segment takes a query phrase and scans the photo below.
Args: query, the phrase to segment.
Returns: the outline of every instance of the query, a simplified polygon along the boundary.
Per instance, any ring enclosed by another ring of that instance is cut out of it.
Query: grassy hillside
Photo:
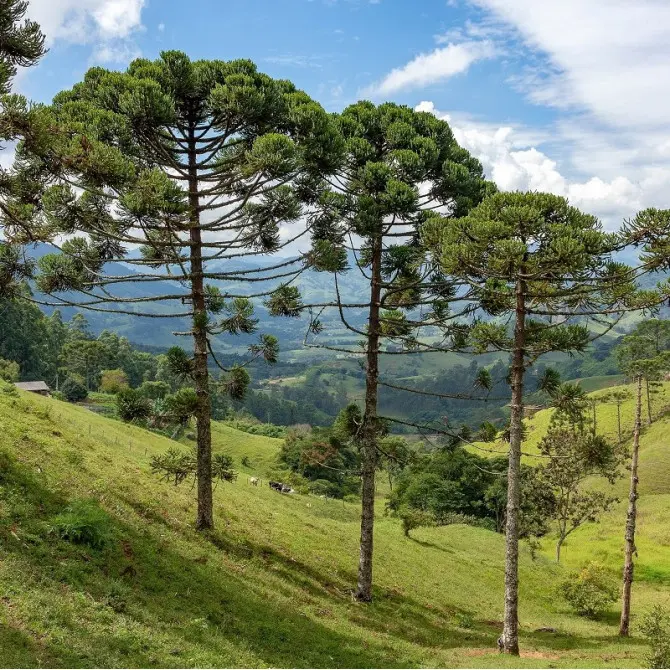
[[[159,480],[150,473],[149,459],[174,444],[170,440],[55,400],[26,395],[11,395],[0,390],[0,658],[4,666],[101,667],[109,666],[384,667],[415,666],[638,667],[647,648],[638,638],[623,642],[616,638],[616,608],[600,622],[575,617],[554,593],[566,570],[544,555],[533,561],[524,547],[521,562],[521,660],[509,659],[494,652],[502,611],[503,537],[487,531],[462,526],[417,530],[412,540],[402,536],[398,521],[379,513],[375,569],[375,604],[366,607],[352,601],[357,556],[358,506],[311,497],[279,495],[267,487],[249,487],[246,475],[270,470],[279,442],[215,425],[214,443],[236,459],[248,456],[252,466],[232,485],[218,485],[215,495],[216,531],[203,536],[193,531],[194,492],[188,484],[177,488]],[[658,476],[652,495],[641,498],[640,579],[635,585],[634,602],[643,610],[656,601],[670,602],[670,589],[667,585],[669,485],[663,483],[660,461],[666,468],[660,424],[657,443],[645,434],[642,476],[653,469]],[[66,541],[53,532],[65,510],[77,500],[94,500],[109,538],[101,550]],[[602,524],[573,538],[565,554],[569,566],[589,555],[601,555],[614,565],[620,555],[619,527]],[[613,538],[597,539],[605,529]]]
[[[638,597],[637,589],[643,590],[645,597],[670,605],[670,445],[668,441],[670,422],[667,413],[670,403],[670,384],[666,383],[652,395],[653,415],[665,415],[650,426],[646,425],[647,415],[646,403],[643,407],[643,430],[641,440],[639,475],[639,511],[636,543],[638,550],[634,599]],[[629,477],[627,469],[614,486],[614,493],[621,502],[597,524],[590,524],[576,531],[564,545],[563,558],[566,566],[577,567],[592,559],[619,571],[622,564],[623,529],[625,521],[629,488]],[[616,404],[604,401],[611,388],[590,395],[601,401],[595,406],[598,431],[614,440],[617,436]],[[551,411],[541,411],[527,422],[530,430],[524,449],[533,452],[549,424]],[[622,431],[627,438],[632,432],[635,411],[634,386],[620,387],[627,389],[632,397],[621,406]],[[548,538],[543,543],[548,556],[553,550],[552,540]]]

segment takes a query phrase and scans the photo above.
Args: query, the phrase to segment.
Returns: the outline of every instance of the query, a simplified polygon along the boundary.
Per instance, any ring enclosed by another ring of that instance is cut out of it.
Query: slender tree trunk
[[[523,409],[523,390],[525,359],[525,282],[519,278],[516,287],[516,305],[512,375],[512,397],[511,408],[506,527],[505,586],[504,625],[502,639],[503,649],[507,654],[519,655],[518,630],[518,572],[519,542],[520,476]]]
[[[366,384],[364,417],[361,429],[362,479],[362,499],[360,553],[357,591],[356,598],[363,603],[372,601],[373,543],[375,488],[375,475],[377,464],[377,444],[378,432],[377,409],[379,362],[380,319],[381,297],[381,256],[382,252],[381,239],[377,238],[373,241],[372,250],[371,287],[367,345]]]
[[[631,595],[634,572],[633,556],[636,551],[635,541],[638,477],[638,463],[642,408],[642,377],[638,374],[637,381],[637,390],[635,422],[631,463],[631,474],[629,500],[625,533],[625,559],[623,573],[622,609],[619,634],[625,636],[629,636]]]
[[[207,336],[207,311],[204,286],[198,186],[198,176],[195,132],[192,127],[189,131],[189,193],[190,215],[190,252],[191,294],[193,310],[194,364],[193,375],[198,402],[196,414],[197,432],[197,508],[196,529],[205,530],[214,528],[213,513],[211,424],[211,408],[209,383]]]
[[[556,549],[556,560],[557,564],[560,564],[561,553],[562,545],[565,539],[563,536],[560,536],[557,542]]]
[[[653,420],[652,415],[652,408],[650,391],[649,380],[645,377],[646,393],[647,406],[648,416],[648,425],[651,425]]]
[[[618,436],[618,440],[620,446],[622,442],[621,416],[621,402],[617,402],[617,414]]]

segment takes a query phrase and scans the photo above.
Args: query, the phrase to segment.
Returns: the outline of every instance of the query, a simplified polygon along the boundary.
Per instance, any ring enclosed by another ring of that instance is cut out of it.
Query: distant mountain
[[[35,291],[35,298],[41,302],[43,311],[50,313],[57,309],[69,320],[77,312],[84,313],[94,334],[110,329],[139,345],[166,348],[184,340],[172,333],[189,330],[188,319],[160,315],[178,314],[186,309],[180,300],[142,303],[110,303],[91,309],[67,305],[88,299],[80,294],[67,293],[59,296],[65,302],[56,306],[59,300]],[[297,319],[271,317],[260,299],[255,299],[258,332],[272,334],[279,338],[284,350],[301,347],[308,324],[307,316]],[[110,294],[122,300],[169,295],[188,295],[180,281],[143,282],[139,281],[118,283],[109,287]],[[336,296],[332,274],[306,271],[292,283],[299,288],[306,305],[334,301]],[[213,262],[208,266],[211,272],[241,272],[280,263],[282,259],[259,256],[252,261],[237,258]],[[345,301],[361,301],[368,291],[364,277],[357,268],[353,268],[339,277],[340,294]],[[225,292],[243,295],[256,294],[270,289],[276,282],[255,282],[251,284],[241,281],[234,282],[210,282]],[[258,334],[235,336],[221,336],[215,339],[215,349],[224,352],[233,352],[246,349],[250,343],[257,341]],[[109,276],[126,276],[138,274],[136,266],[122,263],[107,263],[105,273]],[[36,260],[57,250],[48,244],[39,244],[29,248],[29,255]],[[334,309],[321,315],[327,330],[340,326],[339,317]],[[364,317],[361,309],[350,314],[353,324],[362,325]],[[141,312],[156,315],[151,317],[136,315]]]
[[[64,305],[57,307],[68,320],[75,312],[84,312],[94,333],[111,330],[139,345],[166,348],[184,340],[172,333],[187,331],[189,326],[188,319],[158,315],[178,314],[186,309],[179,299],[173,301],[100,305],[101,310],[118,308],[131,314],[90,310]],[[255,300],[259,332],[275,335],[280,340],[283,351],[301,348],[308,324],[308,315],[295,319],[271,317],[259,298]],[[320,304],[332,302],[337,298],[332,274],[309,270],[304,272],[292,283],[299,288],[305,304]],[[188,295],[180,281],[165,280],[153,282],[126,282],[113,285],[109,291],[121,300],[166,295]],[[362,272],[356,266],[354,256],[349,257],[350,270],[338,276],[338,284],[341,298],[346,302],[364,302],[368,299],[369,285]],[[242,258],[225,259],[209,263],[209,272],[241,272],[279,264],[285,259],[259,256],[249,260]],[[350,345],[357,337],[345,329],[335,308],[329,308],[320,317],[325,329],[321,339],[333,344]],[[234,336],[221,336],[215,339],[215,350],[227,353],[244,352],[250,343],[257,341],[258,334]],[[241,281],[211,282],[225,292],[242,295],[256,294],[270,289],[274,284],[269,282],[255,282],[251,284]],[[137,274],[137,269],[132,265],[120,263],[108,263],[105,268],[107,275],[122,276]],[[670,273],[653,273],[640,278],[640,287],[650,289],[670,277]],[[365,309],[349,310],[346,318],[357,327],[365,326]],[[34,259],[57,250],[49,245],[40,244],[30,248],[29,253]],[[50,303],[57,302],[52,298],[36,293],[37,300]],[[65,294],[63,298],[72,302],[77,302],[77,296]],[[632,314],[625,322],[631,325],[638,319]],[[153,317],[137,316],[138,311],[157,315]],[[663,307],[661,316],[670,316],[670,309]],[[56,307],[42,307],[48,314]]]

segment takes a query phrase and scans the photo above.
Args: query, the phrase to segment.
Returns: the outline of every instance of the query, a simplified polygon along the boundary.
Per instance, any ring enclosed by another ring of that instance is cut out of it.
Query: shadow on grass
[[[4,606],[34,590],[40,590],[30,608],[32,621],[49,631],[37,639],[19,617],[11,629],[0,627],[0,641],[15,650],[14,667],[48,664],[54,667],[168,667],[264,665],[275,667],[405,667],[421,661],[421,650],[407,650],[407,658],[398,648],[398,639],[425,648],[426,659],[434,659],[438,651],[462,647],[495,648],[498,628],[472,619],[472,613],[423,604],[403,593],[376,588],[372,605],[355,604],[350,594],[356,575],[318,569],[272,546],[236,539],[218,531],[203,535],[177,528],[147,506],[118,498],[113,522],[116,541],[102,552],[44,537],[45,521],[69,502],[46,488],[28,468],[0,454],[2,492],[16,502],[14,520],[20,535],[35,534],[34,542],[7,541],[6,549],[26,579],[14,596],[10,592]],[[595,648],[612,637],[589,638],[541,633],[524,633],[522,642],[550,649]],[[41,612],[38,605],[48,596],[57,600],[64,594],[75,613]],[[467,628],[458,626],[458,620],[470,622]]]
[[[165,519],[156,529],[140,517],[136,527],[116,516],[109,516],[114,526],[115,542],[101,551],[45,536],[46,521],[69,503],[43,486],[23,465],[6,459],[3,474],[4,488],[31,502],[24,507],[17,507],[14,522],[18,537],[34,537],[31,542],[15,541],[5,545],[22,588],[9,593],[5,606],[30,613],[30,626],[18,617],[13,631],[3,630],[8,645],[22,650],[13,665],[39,665],[46,656],[55,667],[125,666],[164,667],[246,665],[262,664],[277,667],[404,667],[414,662],[399,656],[391,638],[396,636],[418,644],[449,647],[469,643],[472,632],[445,637],[445,612],[432,611],[401,595],[377,592],[374,606],[353,604],[348,591],[351,575],[332,577],[269,546],[239,543],[214,532],[207,538],[188,531],[191,544],[179,544],[179,538],[160,539],[160,531],[166,531]],[[342,619],[331,620],[331,608],[344,608],[344,616],[361,629],[351,634],[337,630]],[[48,632],[34,638],[25,632],[36,622]],[[40,611],[38,603],[53,596],[57,603],[48,602],[55,612]],[[230,569],[223,568],[222,551],[235,561]],[[189,552],[200,546],[202,556],[183,555],[177,546]],[[26,601],[32,589],[39,589],[29,605]],[[248,571],[244,565],[251,561],[254,569]],[[318,608],[316,616],[308,607]]]
[[[435,549],[445,553],[452,554],[456,552],[449,548],[441,546],[435,543],[419,540],[411,536],[407,536],[409,540],[416,544],[426,548]]]

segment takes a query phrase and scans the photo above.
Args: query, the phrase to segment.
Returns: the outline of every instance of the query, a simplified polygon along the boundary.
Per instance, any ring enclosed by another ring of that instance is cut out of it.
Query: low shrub
[[[108,515],[95,500],[77,500],[72,503],[60,514],[53,519],[50,525],[50,531],[62,539],[75,544],[83,544],[95,549],[101,549],[108,545],[113,537],[113,530],[112,523]]]
[[[146,420],[152,413],[151,402],[138,391],[134,389],[127,388],[122,390],[117,393],[115,403],[118,416],[125,422],[140,422]]]
[[[435,518],[435,524],[440,526],[453,525],[467,525],[494,531],[496,530],[496,525],[494,520],[489,518],[475,517],[475,516],[454,512],[450,513],[447,513]]]
[[[618,597],[618,583],[604,566],[598,563],[590,562],[581,571],[572,573],[559,585],[559,590],[564,599],[581,615],[593,618],[605,611]]]
[[[286,429],[282,426],[266,423],[255,423],[251,421],[246,421],[238,419],[233,419],[222,422],[226,425],[237,430],[250,434],[276,438],[283,438],[286,434]]]
[[[435,517],[429,512],[415,508],[409,507],[404,507],[399,510],[398,515],[402,522],[403,531],[405,536],[409,537],[411,531],[420,527],[429,527],[435,525]]]
[[[85,385],[78,379],[72,376],[66,378],[60,388],[60,391],[67,401],[73,403],[80,402],[86,399],[88,395],[88,391]]]
[[[0,379],[0,393],[11,396],[16,396],[20,395],[17,389],[13,384]]]
[[[651,649],[646,659],[649,668],[661,668],[665,669],[670,668],[670,611],[657,604],[652,610],[645,615],[642,621],[641,630],[650,642]]]

